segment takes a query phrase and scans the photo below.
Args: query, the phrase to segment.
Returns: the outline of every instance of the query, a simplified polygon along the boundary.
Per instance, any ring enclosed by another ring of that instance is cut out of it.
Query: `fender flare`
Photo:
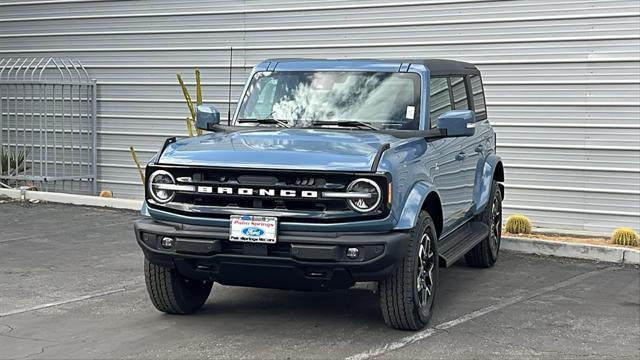
[[[414,228],[421,210],[422,210],[426,200],[431,194],[435,194],[439,199],[440,197],[435,186],[424,181],[418,181],[413,186],[406,199],[398,221],[393,230],[406,230]],[[436,224],[436,226],[441,228],[441,224]],[[442,209],[440,204],[440,214]]]
[[[151,216],[149,212],[148,206],[145,199],[144,201],[143,199],[140,211],[140,215],[142,216],[149,217]]]
[[[477,171],[475,183],[477,184],[474,188],[474,214],[478,214],[482,212],[486,206],[489,200],[491,190],[491,186],[494,176],[497,181],[504,181],[504,171],[501,157],[495,154],[490,154],[482,164],[482,169],[479,164]],[[501,188],[504,198],[504,188],[501,184]]]

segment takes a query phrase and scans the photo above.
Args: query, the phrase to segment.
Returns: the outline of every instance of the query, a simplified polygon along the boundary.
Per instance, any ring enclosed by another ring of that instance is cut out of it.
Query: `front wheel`
[[[379,284],[380,290],[380,305],[385,322],[388,326],[402,330],[418,330],[426,326],[432,315],[437,286],[438,272],[437,234],[432,220],[427,212],[421,212],[416,226],[411,232],[411,237],[405,255],[396,269]]]
[[[188,279],[179,274],[176,269],[152,263],[145,258],[144,266],[146,287],[150,298],[154,306],[160,311],[171,314],[187,314],[192,313],[200,309],[207,299],[211,291],[212,286],[212,282],[204,282],[196,280]]]

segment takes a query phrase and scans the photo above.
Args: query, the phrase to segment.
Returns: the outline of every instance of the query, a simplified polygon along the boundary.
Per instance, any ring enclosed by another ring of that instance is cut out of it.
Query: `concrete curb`
[[[77,205],[103,207],[134,210],[140,210],[142,204],[142,200],[137,200],[110,198],[95,196],[82,195],[62,193],[31,191],[27,190],[23,191],[16,189],[0,189],[0,196],[5,196],[13,199],[20,200],[22,199],[22,193],[24,192],[24,200],[36,200]]]
[[[503,236],[501,240],[501,249],[525,253],[541,255],[572,258],[624,264],[629,264],[640,265],[640,250],[609,246],[587,244],[571,243],[547,240]]]
[[[501,243],[501,249],[532,254],[592,260],[623,264],[640,264],[640,250],[608,246],[572,243],[546,240],[503,236]],[[0,196],[4,196],[18,200],[22,199],[22,192],[26,200],[37,200],[68,204],[87,206],[105,207],[134,210],[140,210],[143,200],[137,200],[110,198],[62,193],[32,191],[13,189],[0,189]]]

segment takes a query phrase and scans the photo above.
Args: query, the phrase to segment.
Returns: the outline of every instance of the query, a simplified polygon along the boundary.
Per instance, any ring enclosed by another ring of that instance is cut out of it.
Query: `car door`
[[[476,168],[476,164],[478,160],[478,152],[476,152],[477,143],[479,138],[477,131],[473,136],[467,137],[460,137],[460,150],[457,156],[459,169],[458,189],[458,196],[460,200],[460,221],[462,222],[470,216],[473,203],[473,192],[475,180]],[[453,106],[454,110],[473,110],[471,93],[468,81],[468,76],[458,75],[452,75],[450,79],[453,101]]]
[[[459,225],[463,220],[469,204],[465,188],[468,181],[462,171],[464,164],[464,156],[460,156],[464,151],[464,138],[458,137],[450,137],[431,141],[433,151],[438,153],[435,162],[431,164],[430,172],[441,198],[444,220],[443,229],[445,233]],[[437,128],[437,118],[442,114],[453,109],[453,97],[451,91],[449,77],[431,77],[430,82],[430,128]]]
[[[458,226],[464,219],[467,210],[466,180],[462,173],[465,158],[460,155],[463,150],[463,145],[462,138],[456,137],[440,139],[433,142],[433,149],[439,152],[438,161],[433,165],[432,176],[435,184],[440,194],[443,210],[444,223],[443,226],[445,232]]]
[[[469,199],[473,199],[475,187],[480,185],[481,179],[476,176],[480,173],[490,147],[491,132],[491,128],[487,118],[485,99],[480,75],[471,74],[468,78],[468,86],[470,90],[471,100],[469,102],[476,115],[475,131],[473,136],[469,137],[466,142],[465,151],[466,156],[465,163],[465,171],[469,172],[470,183],[469,192],[470,190]],[[472,210],[475,204],[472,201],[470,210]],[[467,216],[469,217],[473,215],[470,211]]]

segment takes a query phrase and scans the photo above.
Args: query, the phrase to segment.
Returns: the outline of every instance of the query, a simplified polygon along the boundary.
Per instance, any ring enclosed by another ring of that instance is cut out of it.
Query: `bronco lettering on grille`
[[[197,186],[197,193],[204,193],[226,195],[256,196],[271,197],[290,197],[313,198],[318,198],[318,191],[306,190],[301,191],[289,189],[283,189],[279,190],[268,188],[259,188],[239,187],[241,188],[223,187]]]

